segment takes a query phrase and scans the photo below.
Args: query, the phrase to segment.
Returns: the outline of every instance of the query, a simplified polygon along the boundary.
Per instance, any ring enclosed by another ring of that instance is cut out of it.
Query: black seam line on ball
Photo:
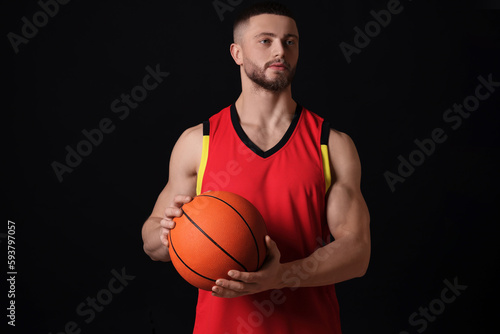
[[[255,236],[252,230],[247,222],[244,218],[232,205],[225,201],[217,197],[210,195],[207,194],[203,195],[199,195],[199,197],[201,196],[206,197],[210,197],[218,200],[221,201],[233,209],[240,217],[244,222],[249,230],[253,238],[257,253],[257,264],[256,268],[258,268],[260,263],[260,254],[258,244]]]
[[[236,259],[230,254],[221,246],[214,240],[199,226],[183,211],[183,213],[194,226],[201,232],[215,245],[221,250],[234,261],[244,269],[244,271],[248,271],[245,266]]]
[[[215,282],[215,279],[212,279],[201,274],[197,272],[185,263],[179,255],[175,249],[174,244],[173,244],[171,235],[169,235],[170,243],[171,246],[174,251],[174,252],[177,257],[184,265],[185,266],[194,273],[199,276],[210,281]]]

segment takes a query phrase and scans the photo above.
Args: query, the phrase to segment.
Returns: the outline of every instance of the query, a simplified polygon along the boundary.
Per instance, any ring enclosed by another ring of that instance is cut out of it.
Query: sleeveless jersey
[[[214,115],[204,124],[203,149],[197,182],[197,193],[213,190],[231,191],[248,199],[262,214],[270,237],[276,242],[281,254],[281,263],[305,258],[324,244],[330,234],[326,219],[326,192],[331,182],[327,144],[329,131],[329,126],[321,117],[298,105],[290,126],[278,144],[269,150],[264,152],[249,139],[241,127],[236,108],[234,104]],[[334,285],[317,287],[286,288],[233,298],[212,297],[210,291],[199,290],[194,334],[268,334],[341,333],[338,305]],[[290,273],[290,277],[301,277]],[[305,270],[301,275],[309,275]]]

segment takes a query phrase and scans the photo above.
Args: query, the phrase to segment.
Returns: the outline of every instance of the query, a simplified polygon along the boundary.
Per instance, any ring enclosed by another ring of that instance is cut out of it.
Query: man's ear
[[[241,47],[240,45],[236,43],[232,43],[230,46],[230,52],[233,59],[237,65],[242,65],[243,63],[243,57]]]

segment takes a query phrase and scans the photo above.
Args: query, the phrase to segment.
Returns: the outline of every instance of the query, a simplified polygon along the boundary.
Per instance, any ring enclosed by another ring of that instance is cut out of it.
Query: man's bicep
[[[158,197],[151,216],[156,217],[163,217],[166,208],[171,205],[176,195],[188,195],[194,197],[196,194],[196,185],[197,169],[200,161],[202,140],[202,127],[199,125],[185,131],[180,137],[174,146],[171,155],[169,165],[169,177],[168,182]]]
[[[330,191],[327,203],[327,220],[330,231],[335,240],[347,235],[357,238],[369,239],[369,213],[366,204],[360,191],[355,191],[351,188],[334,184]]]
[[[332,178],[332,184],[327,196],[327,219],[330,231],[336,240],[346,234],[357,237],[369,238],[369,215],[368,210],[360,189],[361,171],[361,167],[357,151],[351,138],[346,134],[332,130],[330,134],[329,143],[329,149]]]

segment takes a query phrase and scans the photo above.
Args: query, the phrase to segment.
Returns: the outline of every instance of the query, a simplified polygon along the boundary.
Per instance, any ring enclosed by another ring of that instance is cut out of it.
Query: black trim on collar
[[[230,109],[232,125],[241,141],[250,149],[255,153],[261,157],[265,158],[269,157],[281,149],[288,141],[292,135],[297,125],[303,108],[297,103],[296,109],[290,125],[286,132],[279,142],[273,147],[266,151],[264,151],[251,141],[240,125],[239,118],[235,104],[231,105]]]

